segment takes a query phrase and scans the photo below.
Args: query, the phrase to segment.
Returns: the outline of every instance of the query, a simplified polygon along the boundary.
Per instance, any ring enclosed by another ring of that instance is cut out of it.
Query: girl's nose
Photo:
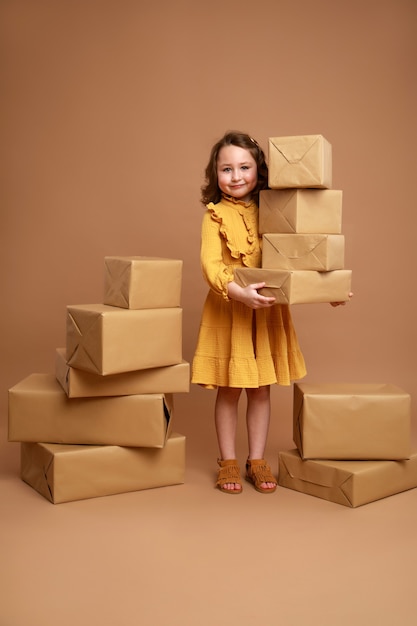
[[[232,180],[234,180],[235,181],[240,179],[240,170],[238,169],[234,169],[232,172]]]

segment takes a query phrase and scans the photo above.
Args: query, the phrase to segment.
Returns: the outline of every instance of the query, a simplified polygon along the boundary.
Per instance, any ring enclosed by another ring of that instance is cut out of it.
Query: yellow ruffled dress
[[[203,274],[210,287],[203,310],[196,350],[192,365],[192,382],[212,389],[222,386],[242,388],[254,388],[272,384],[289,385],[293,380],[302,378],[306,373],[304,359],[300,349],[288,306],[280,305],[254,310],[241,303],[227,297],[227,284],[234,279],[234,267],[261,267],[261,239],[258,234],[258,208],[255,202],[246,203],[224,196],[218,204],[209,203],[203,218],[201,244],[201,263]]]

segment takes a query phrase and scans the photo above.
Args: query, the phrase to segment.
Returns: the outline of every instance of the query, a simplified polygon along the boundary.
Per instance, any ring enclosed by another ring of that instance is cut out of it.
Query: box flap
[[[330,492],[334,495],[337,491],[338,497],[334,500],[349,506],[353,506],[350,483],[352,479],[351,473],[345,470],[313,461],[309,460],[302,460],[297,450],[293,450],[286,453],[280,453],[280,474],[283,469],[290,479],[297,482],[299,487],[302,483],[306,484],[306,492],[328,500]],[[281,482],[286,483],[285,478],[281,476]],[[290,486],[286,484],[283,486]]]
[[[289,164],[296,164],[303,160],[307,153],[321,137],[321,135],[308,135],[304,136],[300,136],[276,138],[270,138],[271,145],[276,149]]]
[[[350,473],[332,466],[326,465],[322,462],[316,462],[313,460],[302,460],[297,450],[293,450],[285,454],[281,453],[280,458],[285,465],[289,475],[293,478],[299,478],[304,481],[326,487],[340,486],[350,477]]]
[[[276,252],[286,258],[293,259],[297,259],[313,254],[317,249],[328,241],[328,235],[306,235],[280,234],[277,236],[266,234],[262,236]],[[319,257],[314,257],[319,261]]]
[[[234,270],[236,282],[242,286],[246,286],[254,283],[265,282],[265,288],[283,289],[286,284],[291,277],[291,271],[285,270],[272,270],[265,268],[237,268]]]
[[[54,497],[52,485],[54,483],[50,480],[50,476],[53,475],[53,464],[54,458],[47,445],[35,443],[26,443],[21,443],[20,468],[20,476],[22,480],[34,488],[46,498],[52,502],[54,501]]]
[[[126,262],[124,258],[120,257],[105,257],[104,264],[104,275],[105,273],[104,282],[105,286],[104,291],[104,302],[111,301],[115,301],[118,306],[129,308],[129,296],[131,276],[131,264]]]
[[[101,345],[96,338],[101,335],[98,329],[102,323],[102,313],[92,310],[83,310],[81,315],[77,315],[77,310],[67,306],[66,348],[66,359],[69,366],[75,364],[79,367],[84,368],[99,374],[102,358],[101,349]]]
[[[292,189],[288,190],[285,189],[281,190],[261,190],[259,198],[259,234],[270,233],[296,233],[294,210],[295,203],[294,202],[295,190]],[[270,194],[280,194],[274,196]]]

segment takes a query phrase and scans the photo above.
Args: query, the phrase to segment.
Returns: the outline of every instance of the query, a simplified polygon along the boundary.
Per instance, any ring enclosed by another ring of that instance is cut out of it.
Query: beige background
[[[187,483],[183,486],[53,507],[18,480],[19,445],[7,443],[7,389],[30,373],[53,371],[55,349],[65,344],[65,305],[102,301],[103,256],[131,254],[183,258],[184,357],[191,362],[206,288],[198,268],[201,213],[199,192],[210,147],[229,128],[250,132],[266,150],[268,136],[322,133],[333,145],[333,188],[343,189],[343,231],[346,237],[346,267],[353,270],[354,301],[336,310],[327,305],[297,305],[292,310],[309,371],[306,382],[391,382],[412,394],[414,441],[416,384],[415,193],[417,3],[413,0],[263,0],[234,3],[181,0],[146,2],[138,0],[3,0],[0,4],[1,44],[1,286],[1,438],[0,449],[2,577],[5,600],[0,603],[0,626],[51,624],[244,624],[378,624],[409,623],[416,609],[411,566],[416,556],[416,491],[408,492],[354,511],[282,489],[269,500],[246,488],[238,502],[212,490],[217,452],[212,425],[214,394],[195,387],[176,398],[176,425],[188,440]],[[278,450],[291,447],[291,388],[273,390],[274,416],[267,453],[276,472]],[[246,453],[243,421],[238,435],[242,463]]]

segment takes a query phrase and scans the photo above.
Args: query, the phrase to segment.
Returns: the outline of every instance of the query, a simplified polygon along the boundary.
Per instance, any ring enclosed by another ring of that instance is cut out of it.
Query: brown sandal
[[[221,492],[230,494],[235,495],[242,493],[241,477],[240,473],[240,469],[238,463],[236,459],[224,460],[218,459],[218,464],[220,468],[218,472],[218,478],[215,486],[219,488]],[[239,484],[241,488],[237,489],[225,489],[224,486],[226,484]]]
[[[263,459],[248,459],[246,465],[246,480],[254,485],[254,487],[258,492],[267,494],[268,493],[275,493],[277,482],[271,472],[269,464]],[[274,483],[274,487],[270,488],[260,487],[264,483]]]

